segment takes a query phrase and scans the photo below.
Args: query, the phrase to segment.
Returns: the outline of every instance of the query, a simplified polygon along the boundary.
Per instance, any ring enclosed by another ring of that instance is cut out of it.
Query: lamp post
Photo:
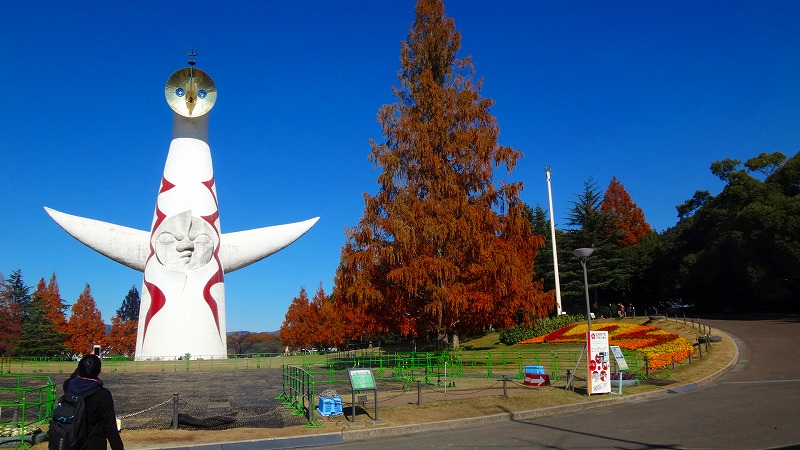
[[[573,250],[573,254],[579,258],[581,262],[583,268],[585,291],[586,304],[587,322],[588,326],[587,335],[588,340],[588,333],[591,332],[591,318],[590,305],[588,285],[588,279],[586,265],[586,261],[592,254],[594,250],[593,248],[580,248]]]
[[[554,276],[556,299],[556,315],[562,315],[562,302],[561,297],[558,264],[556,240],[553,206],[551,183],[551,170],[549,165],[545,165],[545,169],[548,187],[549,210],[553,259]]]

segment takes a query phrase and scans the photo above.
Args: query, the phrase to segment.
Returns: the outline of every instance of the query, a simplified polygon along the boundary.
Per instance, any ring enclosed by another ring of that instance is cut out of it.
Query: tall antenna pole
[[[553,259],[554,275],[556,295],[556,311],[557,315],[562,315],[562,307],[559,275],[556,240],[553,206],[551,183],[551,170],[549,165],[545,165],[545,169],[548,187],[549,209],[552,247]]]

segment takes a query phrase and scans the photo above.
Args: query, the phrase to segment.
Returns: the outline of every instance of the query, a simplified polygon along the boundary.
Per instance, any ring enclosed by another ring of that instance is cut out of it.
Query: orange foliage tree
[[[138,321],[134,320],[123,321],[119,315],[115,315],[112,319],[111,327],[104,344],[107,348],[105,349],[111,354],[116,354],[126,356],[130,356],[135,354],[137,329]]]
[[[116,314],[112,319],[112,324],[105,344],[108,348],[108,352],[128,356],[135,354],[140,301],[140,297],[138,291],[133,285],[128,292]]]
[[[320,284],[316,293],[310,304],[311,311],[308,313],[315,319],[316,325],[312,341],[317,347],[321,349],[340,346],[346,342],[344,327],[344,323],[339,314],[334,307],[331,297],[325,294],[321,284]]]
[[[286,314],[284,322],[279,332],[279,337],[284,344],[296,349],[312,347],[323,349],[344,344],[345,338],[343,321],[335,309],[329,296],[324,293],[321,283],[313,299],[309,302],[305,288],[301,288],[300,294],[294,298]]]
[[[632,198],[621,183],[613,176],[604,195],[601,206],[601,210],[615,218],[613,222],[614,226],[621,235],[619,246],[626,247],[635,244],[652,231],[650,225],[646,222],[644,214],[641,208],[633,202]]]
[[[293,298],[285,316],[285,319],[279,331],[279,336],[284,345],[297,349],[308,347],[311,341],[310,327],[314,325],[310,323],[309,311],[310,309],[308,296],[304,287],[301,288],[298,296]]]
[[[71,309],[71,314],[67,325],[69,336],[66,344],[74,354],[86,354],[91,352],[94,344],[105,345],[105,326],[102,320],[101,314],[91,294],[90,286],[86,284],[84,289]]]
[[[452,18],[446,16],[442,0],[419,0],[415,20],[401,51],[400,87],[393,90],[399,102],[383,106],[377,115],[387,141],[381,143],[371,142],[370,161],[383,172],[378,176],[379,191],[376,196],[365,194],[365,211],[357,227],[349,229],[336,276],[335,300],[343,315],[366,315],[373,319],[358,322],[371,328],[356,331],[371,334],[393,332],[412,337],[434,335],[443,343],[451,333],[454,346],[458,346],[458,335],[481,330],[491,326],[504,327],[546,315],[553,307],[552,295],[543,293],[541,282],[534,283],[533,260],[544,238],[532,234],[531,223],[523,217],[524,204],[518,199],[523,184],[495,180],[495,170],[504,167],[510,175],[522,153],[498,144],[499,127],[489,111],[494,102],[480,95],[482,80],[476,80],[471,58],[457,58],[461,37]]]
[[[35,292],[42,300],[44,308],[43,315],[51,320],[58,331],[66,335],[68,331],[65,309],[66,307],[63,300],[60,295],[59,286],[54,272],[50,278],[49,282],[45,285],[44,278],[40,279]]]

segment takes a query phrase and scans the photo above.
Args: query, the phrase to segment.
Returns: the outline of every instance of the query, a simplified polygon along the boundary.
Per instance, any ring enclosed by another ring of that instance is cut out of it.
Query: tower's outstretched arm
[[[146,261],[150,253],[149,244],[149,232],[68,214],[47,207],[43,207],[55,222],[69,234],[82,243],[105,256],[128,267],[141,272],[144,271]]]
[[[56,223],[77,240],[101,254],[132,269],[142,272],[150,252],[149,245],[150,232],[68,214],[46,207],[46,211]],[[230,233],[222,233],[221,237],[220,260],[225,273],[229,273],[259,261],[277,252],[291,244],[307,232],[320,219],[316,217],[305,221]]]
[[[275,253],[288,246],[305,234],[320,218],[316,217],[305,221],[230,233],[222,233],[221,238],[220,258],[225,273],[229,273],[259,261]]]

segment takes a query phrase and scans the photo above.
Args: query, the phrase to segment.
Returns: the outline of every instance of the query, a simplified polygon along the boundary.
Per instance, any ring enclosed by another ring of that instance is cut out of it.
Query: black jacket
[[[107,440],[113,450],[125,450],[117,426],[114,404],[111,392],[107,388],[102,388],[85,398],[87,421],[89,435],[88,442],[84,448],[88,450],[102,450],[107,449]],[[65,381],[64,389],[79,395],[103,383],[99,380],[77,377]]]

